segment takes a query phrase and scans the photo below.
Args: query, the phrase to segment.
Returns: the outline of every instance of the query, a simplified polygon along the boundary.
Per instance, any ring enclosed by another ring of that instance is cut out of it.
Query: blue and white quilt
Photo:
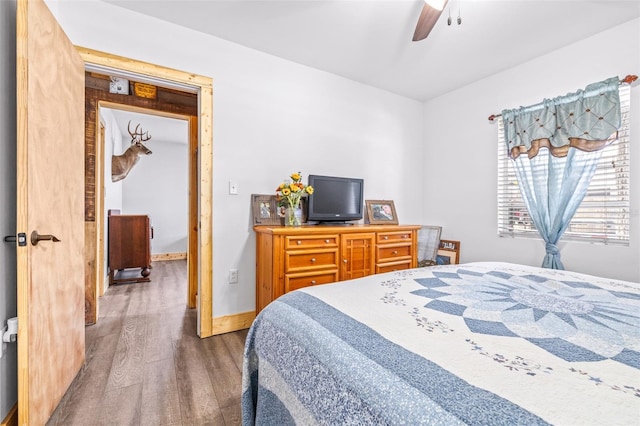
[[[268,305],[257,317],[247,337],[244,358],[242,407],[243,424],[274,425],[302,424],[477,425],[640,425],[640,284],[506,263],[482,262],[407,270],[303,289],[285,295]]]

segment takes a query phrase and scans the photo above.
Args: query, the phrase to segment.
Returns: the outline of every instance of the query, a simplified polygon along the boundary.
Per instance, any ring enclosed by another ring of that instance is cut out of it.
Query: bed
[[[455,425],[460,424],[523,425],[546,424],[569,425],[640,425],[640,284],[573,273],[498,262],[483,262],[458,265],[446,265],[387,273],[290,292],[268,305],[257,317],[249,331],[244,352],[242,409],[243,425],[329,424]]]

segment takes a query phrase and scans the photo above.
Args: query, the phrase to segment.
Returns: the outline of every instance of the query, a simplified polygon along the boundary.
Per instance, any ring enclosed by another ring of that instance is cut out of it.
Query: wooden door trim
[[[105,289],[105,280],[106,274],[104,266],[105,262],[104,245],[105,238],[104,233],[105,224],[104,215],[104,165],[105,125],[97,115],[98,129],[97,134],[99,141],[96,147],[95,180],[96,187],[95,191],[96,195],[96,209],[103,214],[95,216],[95,224],[97,232],[96,263],[95,271],[96,289],[96,297],[103,296]],[[96,304],[96,318],[98,315],[98,304]]]
[[[207,337],[212,335],[213,325],[213,219],[212,215],[213,209],[213,140],[212,135],[213,83],[211,78],[181,71],[90,49],[76,45],[76,49],[86,64],[117,71],[121,71],[193,88],[198,94],[198,148],[197,167],[199,175],[197,191],[198,197],[198,208],[196,214],[198,226],[197,260],[197,270],[193,274],[197,278],[199,316],[198,320],[199,328],[198,333],[200,337]],[[191,219],[193,213],[189,212]]]
[[[188,265],[187,270],[188,278],[187,307],[192,308],[197,308],[197,300],[198,288],[192,284],[198,282],[198,260],[197,256],[190,256],[189,253],[195,253],[198,249],[198,197],[194,196],[190,192],[189,199],[188,236],[188,248],[187,261]],[[195,191],[198,187],[198,150],[199,146],[197,117],[192,117],[189,121],[189,187],[190,191]]]

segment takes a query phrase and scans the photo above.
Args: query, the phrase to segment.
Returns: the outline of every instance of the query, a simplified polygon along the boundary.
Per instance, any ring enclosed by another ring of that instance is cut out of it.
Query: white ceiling
[[[102,0],[109,3],[190,28],[295,62],[332,73],[404,96],[422,101],[432,98],[640,16],[640,0],[565,1],[537,0],[451,0],[427,39],[417,42],[410,41],[424,0]],[[452,26],[446,24],[450,13],[453,19]],[[456,23],[459,12],[462,20],[461,26]]]
[[[532,59],[614,26],[640,17],[640,0],[605,0],[595,1],[573,0],[451,0],[427,39],[417,42],[411,40],[424,0],[102,0],[109,3],[205,33],[295,62],[332,73],[413,99],[424,101]],[[186,122],[155,116],[114,111],[124,139],[128,141],[127,122],[140,123],[152,135],[151,150],[154,142],[169,141],[186,143]],[[452,17],[452,26],[446,24],[450,13]],[[457,26],[458,13],[463,23]]]

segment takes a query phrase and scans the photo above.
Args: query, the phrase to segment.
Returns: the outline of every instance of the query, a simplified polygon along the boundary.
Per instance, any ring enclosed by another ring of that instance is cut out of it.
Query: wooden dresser
[[[121,215],[110,212],[108,220],[109,231],[108,250],[109,284],[124,282],[145,282],[150,281],[151,255],[150,241],[152,237],[152,229],[149,217],[145,215]],[[140,269],[140,271],[125,271],[132,268]]]
[[[309,286],[362,277],[373,274],[417,267],[417,233],[420,225],[354,225],[352,226],[307,226],[295,227],[273,226],[255,226],[256,240],[256,314],[260,312],[267,304],[289,291]]]

